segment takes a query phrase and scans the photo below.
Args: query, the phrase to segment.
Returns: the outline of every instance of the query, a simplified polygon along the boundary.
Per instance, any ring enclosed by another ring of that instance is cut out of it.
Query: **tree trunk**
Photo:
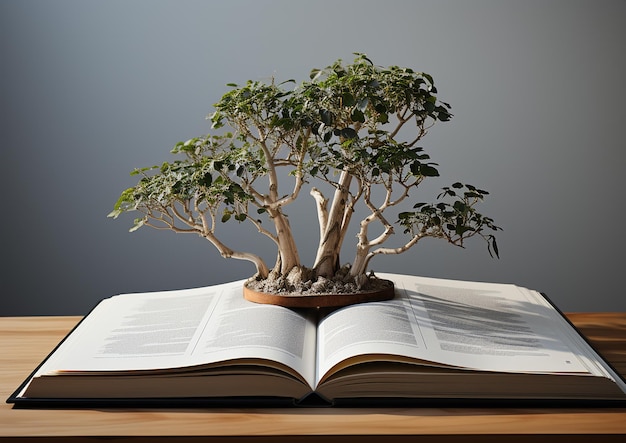
[[[269,211],[275,225],[278,242],[278,246],[279,252],[276,267],[280,266],[280,275],[286,275],[294,266],[300,266],[300,261],[296,245],[289,222],[285,215],[279,210],[273,211]]]
[[[321,236],[314,267],[315,272],[320,276],[331,277],[336,273],[340,266],[339,257],[344,234],[343,226],[349,193],[349,188],[351,183],[352,175],[345,171],[342,171],[329,213],[323,237]]]
[[[354,260],[351,267],[350,272],[350,276],[355,277],[362,274],[365,274],[368,263],[369,263],[370,257],[368,258],[369,248],[365,248],[357,247],[357,252]]]

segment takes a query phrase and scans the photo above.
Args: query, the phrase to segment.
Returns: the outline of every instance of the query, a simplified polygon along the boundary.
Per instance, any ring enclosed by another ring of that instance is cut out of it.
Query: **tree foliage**
[[[200,235],[210,241],[224,256],[254,262],[260,279],[272,274],[283,275],[302,265],[285,209],[300,197],[304,187],[315,182],[328,184],[333,191],[327,198],[317,187],[309,187],[318,212],[320,239],[313,270],[317,275],[331,276],[339,269],[339,257],[352,216],[359,205],[367,208],[368,215],[360,221],[351,276],[356,277],[364,274],[371,258],[379,254],[397,254],[406,251],[424,237],[442,238],[457,246],[463,246],[464,240],[477,235],[486,240],[490,254],[499,256],[494,231],[500,230],[491,219],[477,212],[475,206],[489,193],[473,186],[456,183],[443,189],[436,203],[417,203],[408,211],[400,212],[393,224],[388,218],[391,208],[410,207],[409,196],[425,179],[439,176],[438,166],[418,143],[433,124],[451,120],[450,105],[439,100],[431,75],[395,66],[385,68],[374,65],[365,54],[357,54],[352,64],[345,64],[340,60],[323,69],[313,69],[309,80],[297,85],[293,79],[282,83],[251,81],[242,86],[231,84],[208,118],[212,124],[212,133],[176,144],[172,151],[178,158],[150,168],[137,169],[132,172],[140,177],[137,185],[122,192],[110,215],[115,218],[123,212],[136,211],[141,214],[131,230],[144,226]],[[276,263],[271,267],[252,251],[234,251],[219,239],[220,224],[233,221],[253,224],[259,232],[275,243],[278,252]],[[394,225],[402,227],[405,239],[398,248],[382,246],[394,235]],[[371,223],[377,224],[381,233],[370,239]]]

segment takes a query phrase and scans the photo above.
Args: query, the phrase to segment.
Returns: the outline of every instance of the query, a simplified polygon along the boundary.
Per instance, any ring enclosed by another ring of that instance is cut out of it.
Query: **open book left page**
[[[177,379],[193,379],[203,369],[212,368],[222,374],[231,366],[239,373],[287,371],[291,377],[300,379],[305,391],[314,383],[316,335],[315,318],[305,313],[274,306],[249,303],[242,296],[242,281],[220,285],[183,290],[119,295],[102,301],[93,310],[36,371],[33,379],[55,377],[60,390],[71,387],[73,377],[81,380],[82,385],[88,380],[97,381],[98,377],[106,377],[110,387],[121,383],[126,391],[135,385],[123,382],[124,376],[139,384],[147,382],[151,375],[163,382],[177,374],[187,374]],[[29,396],[42,392],[31,389],[25,391]],[[177,395],[174,387],[168,395]],[[158,393],[158,385],[151,383],[154,388]],[[199,388],[191,393],[205,390]]]

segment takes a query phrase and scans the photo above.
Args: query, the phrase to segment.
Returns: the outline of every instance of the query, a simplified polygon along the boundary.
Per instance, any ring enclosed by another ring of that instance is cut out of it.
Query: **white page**
[[[243,300],[242,281],[210,287],[173,291],[119,295],[102,301],[44,364],[36,374],[41,374],[53,371],[96,371],[157,369],[183,367],[239,358],[258,358],[273,359],[294,369],[310,382],[314,379],[315,343],[315,321],[301,313],[278,307],[257,304]]]
[[[542,304],[529,295],[531,291],[511,285],[455,281],[388,274],[380,274],[379,278],[387,278],[395,281],[398,295],[391,301],[355,305],[334,312],[321,321],[318,330],[318,379],[336,364],[347,358],[363,354],[394,354],[464,368],[511,372],[561,372],[590,373],[591,369],[585,360],[586,354],[574,348],[563,332],[561,323],[554,320],[560,317],[551,306]]]

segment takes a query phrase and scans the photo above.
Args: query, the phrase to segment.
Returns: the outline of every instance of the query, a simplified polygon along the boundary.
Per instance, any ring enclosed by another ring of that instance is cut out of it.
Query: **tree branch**
[[[246,212],[247,216],[247,220],[248,220],[257,228],[258,232],[264,235],[269,238],[277,245],[278,245],[278,240],[277,236],[276,236],[266,229],[260,224],[260,222],[252,217]]]
[[[357,183],[357,191],[354,195],[350,193],[348,195],[350,196],[350,200],[347,205],[344,213],[344,217],[342,221],[342,226],[340,236],[342,243],[349,227],[351,218],[354,213],[354,209],[355,205],[360,198],[363,193],[363,187],[362,180],[355,176],[355,179]]]
[[[404,125],[411,117],[414,114],[412,113],[407,117],[406,115],[408,111],[408,107],[405,107],[404,110],[397,112],[396,116],[398,119],[398,124],[394,130],[389,134],[388,138],[394,139],[400,130]]]
[[[367,257],[368,262],[373,256],[381,254],[387,255],[392,254],[400,254],[405,252],[416,244],[420,239],[426,236],[420,233],[415,235],[405,244],[399,247],[395,248],[379,248],[375,250],[370,252]]]
[[[269,205],[273,209],[275,209],[289,204],[296,200],[303,185],[304,181],[301,173],[299,171],[296,175],[296,179],[292,193],[286,196],[281,199],[275,201]]]
[[[328,211],[327,209],[328,199],[324,197],[322,193],[317,188],[313,187],[310,192],[311,196],[316,200],[316,205],[318,217],[318,221],[320,232],[320,237],[323,237],[326,231],[328,222]]]

